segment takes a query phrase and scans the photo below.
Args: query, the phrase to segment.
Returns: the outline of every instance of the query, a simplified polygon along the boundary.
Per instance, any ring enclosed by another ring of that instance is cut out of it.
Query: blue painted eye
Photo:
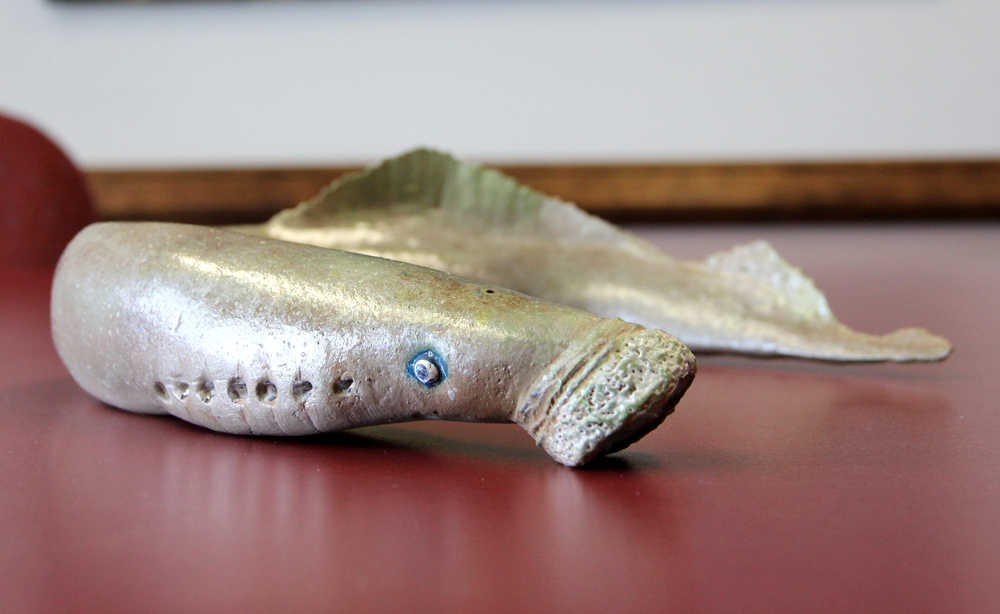
[[[447,376],[447,366],[444,360],[432,350],[424,350],[411,358],[406,367],[407,373],[425,387],[430,388],[440,384]]]

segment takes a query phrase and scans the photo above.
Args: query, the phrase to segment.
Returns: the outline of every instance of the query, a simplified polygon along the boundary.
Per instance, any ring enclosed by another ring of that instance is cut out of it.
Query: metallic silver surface
[[[767,243],[757,242],[711,256],[702,262],[680,262],[634,236],[561,201],[536,192],[499,173],[428,150],[417,150],[336,182],[313,199],[277,215],[264,225],[237,227],[241,232],[390,258],[485,281],[609,317],[615,317],[671,332],[694,349],[852,361],[911,361],[944,359],[952,349],[947,340],[918,328],[901,329],[886,335],[870,335],[852,330],[837,321],[812,280],[782,259]]]
[[[635,441],[668,416],[695,374],[692,353],[673,336],[415,266],[351,253],[286,243],[203,227],[152,223],[103,223],[85,228],[64,251],[53,282],[52,323],[56,348],[73,377],[87,392],[116,407],[142,413],[167,413],[211,429],[240,434],[298,435],[421,418],[485,421],[512,421],[522,425],[557,462],[576,466]]]

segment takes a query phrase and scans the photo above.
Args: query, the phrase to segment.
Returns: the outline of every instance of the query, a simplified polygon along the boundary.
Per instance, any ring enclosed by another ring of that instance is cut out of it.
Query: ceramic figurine
[[[576,466],[627,446],[655,427],[671,412],[695,375],[695,361],[689,349],[671,335],[413,265],[363,255],[272,240],[207,227],[157,223],[104,223],[87,226],[67,247],[58,265],[52,291],[52,328],[57,351],[77,382],[90,394],[118,408],[141,413],[166,413],[214,430],[237,434],[298,435],[424,418],[472,421],[512,421],[525,428],[554,460]]]

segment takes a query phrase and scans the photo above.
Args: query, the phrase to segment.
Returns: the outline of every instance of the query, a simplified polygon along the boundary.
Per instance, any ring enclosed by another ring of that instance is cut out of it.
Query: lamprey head
[[[671,412],[694,378],[697,364],[692,353],[683,343],[665,332],[644,328],[617,320],[607,322],[598,327],[584,340],[571,346],[553,362],[523,397],[515,418],[550,456],[562,464],[573,466],[583,465],[603,455],[625,448],[658,426]]]

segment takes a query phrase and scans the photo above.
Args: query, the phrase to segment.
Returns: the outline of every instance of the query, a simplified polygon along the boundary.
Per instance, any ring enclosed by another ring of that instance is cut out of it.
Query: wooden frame
[[[758,219],[833,219],[997,216],[1000,211],[1000,159],[986,160],[749,163],[569,164],[498,165],[500,169],[528,185],[577,204],[587,210],[611,218],[666,220]],[[358,167],[333,166],[329,167],[198,169],[94,169],[87,173],[99,216],[106,219],[149,219],[206,222],[256,221],[312,196],[333,179]]]

